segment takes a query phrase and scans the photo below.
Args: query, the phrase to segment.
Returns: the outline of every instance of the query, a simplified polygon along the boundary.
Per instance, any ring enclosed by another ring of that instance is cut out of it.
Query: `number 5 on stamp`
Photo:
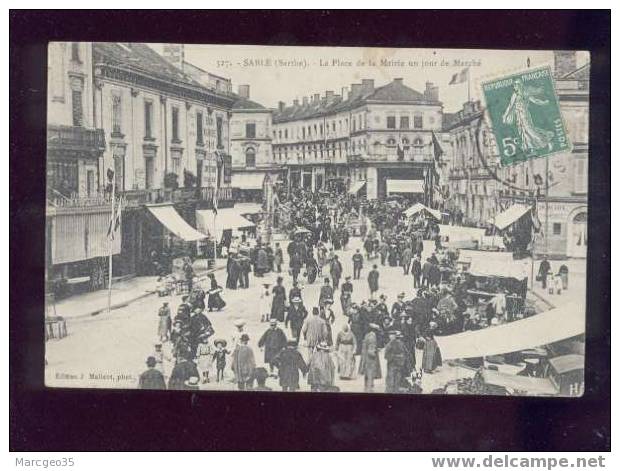
[[[571,147],[561,113],[550,67],[542,67],[514,74],[482,83],[482,89],[492,128],[497,143],[502,165],[509,165],[535,158],[548,156],[552,154],[569,151]]]

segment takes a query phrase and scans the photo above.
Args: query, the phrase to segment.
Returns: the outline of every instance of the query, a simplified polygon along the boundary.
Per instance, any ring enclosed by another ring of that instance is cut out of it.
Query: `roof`
[[[93,43],[93,62],[118,66],[140,72],[162,79],[168,80],[187,85],[204,88],[199,82],[193,79],[190,75],[186,74],[176,67],[147,45],[140,43],[124,43],[110,42],[108,43]]]
[[[590,63],[587,63],[582,66],[558,78],[558,80],[569,80],[588,81],[590,76]]]
[[[237,100],[233,103],[232,110],[261,110],[270,111],[262,105],[249,99],[248,99],[236,94],[231,94]]]
[[[584,356],[577,354],[569,354],[549,359],[549,363],[555,370],[558,374],[562,374],[567,372],[576,370],[580,369],[584,369]]]
[[[423,94],[405,85],[399,80],[395,80],[385,85],[368,91],[354,94],[351,92],[346,100],[340,95],[333,95],[329,97],[323,97],[318,100],[310,100],[305,104],[292,105],[280,110],[275,111],[273,119],[274,123],[313,118],[332,114],[338,112],[354,109],[366,103],[372,102],[377,103],[389,102],[427,104],[440,104],[439,101],[430,100]]]

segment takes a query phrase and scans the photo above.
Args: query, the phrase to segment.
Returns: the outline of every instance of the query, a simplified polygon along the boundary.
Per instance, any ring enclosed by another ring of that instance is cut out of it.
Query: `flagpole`
[[[111,218],[110,222],[112,231],[108,238],[109,246],[109,269],[108,292],[108,313],[112,312],[111,311],[112,291],[112,275],[113,263],[112,259],[113,251],[113,239],[115,220],[115,210],[114,206],[115,198],[115,185],[116,177],[115,173],[112,182],[111,212]]]
[[[468,102],[472,101],[471,100],[471,99],[470,92],[471,94],[470,85],[470,70],[471,69],[467,68],[467,75],[468,93]]]

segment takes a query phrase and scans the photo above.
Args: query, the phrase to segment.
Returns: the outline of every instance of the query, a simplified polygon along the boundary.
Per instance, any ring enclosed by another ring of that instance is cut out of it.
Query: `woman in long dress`
[[[335,376],[335,366],[329,352],[329,347],[325,342],[321,342],[317,346],[309,361],[308,370],[308,381],[312,391],[329,391],[334,388]]]
[[[221,288],[218,284],[213,273],[212,273],[207,276],[210,278],[210,289],[208,292],[208,300],[207,305],[209,311],[218,310],[218,311],[224,308],[226,305],[225,301],[220,297]]]
[[[272,301],[271,315],[270,318],[278,320],[280,322],[284,322],[285,318],[286,298],[286,290],[282,284],[283,278],[278,276],[276,286],[273,287],[272,292],[273,296]]]
[[[442,365],[442,360],[440,351],[437,343],[432,333],[425,334],[425,342],[423,351],[422,364],[422,368],[425,373],[431,373],[438,367]]]
[[[357,349],[357,342],[355,336],[351,331],[348,324],[344,324],[342,329],[338,334],[336,340],[336,350],[338,354],[338,371],[340,379],[354,379],[356,375],[356,368],[355,353]]]

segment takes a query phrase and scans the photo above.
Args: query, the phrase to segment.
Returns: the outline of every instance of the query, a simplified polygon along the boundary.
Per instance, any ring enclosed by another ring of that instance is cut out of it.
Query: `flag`
[[[459,73],[454,74],[451,79],[449,83],[449,85],[458,84],[463,83],[469,79],[469,67],[465,68]]]
[[[436,161],[439,161],[441,156],[445,153],[444,152],[438,139],[434,131],[431,131],[432,136],[432,140],[434,157]]]
[[[121,203],[122,202],[118,201],[115,208],[112,210],[108,228],[107,235],[111,240],[115,240],[115,235],[118,230],[120,226],[121,216]]]

